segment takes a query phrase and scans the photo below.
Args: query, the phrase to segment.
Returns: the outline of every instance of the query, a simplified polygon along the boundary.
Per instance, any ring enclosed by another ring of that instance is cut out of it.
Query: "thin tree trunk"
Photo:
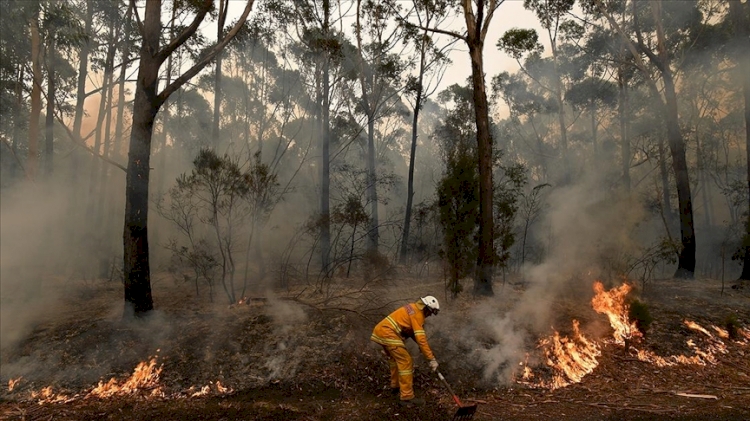
[[[621,65],[618,69],[618,86],[619,90],[618,101],[618,115],[620,135],[622,180],[623,186],[626,192],[630,192],[631,187],[630,168],[631,152],[629,135],[628,134],[628,118],[627,114],[628,106],[628,90],[627,81],[624,73],[624,69]]]
[[[417,91],[412,122],[412,131],[410,152],[409,165],[407,188],[407,201],[406,205],[402,239],[400,251],[400,263],[405,265],[407,256],[407,250],[409,239],[414,193],[414,176],[415,158],[418,136],[418,122],[422,96],[421,75],[420,71],[420,79],[419,86]]]
[[[21,123],[21,112],[23,109],[23,82],[25,73],[24,71],[25,65],[19,64],[17,69],[18,75],[18,79],[15,86],[15,93],[16,97],[13,123],[13,136],[11,146],[12,152],[15,158],[11,164],[10,178],[15,179],[19,169],[24,170],[19,168],[18,153],[18,144],[21,138],[23,125]]]
[[[412,123],[412,129],[407,188],[407,203],[406,205],[402,240],[400,252],[400,264],[406,264],[407,250],[409,239],[414,193],[414,181],[415,159],[418,136],[418,127],[419,115],[422,104],[424,74],[426,65],[426,53],[427,33],[424,33],[420,47],[420,63],[417,90],[415,93],[415,102]]]
[[[31,112],[29,120],[28,140],[28,158],[26,166],[27,178],[32,180],[35,178],[38,165],[38,154],[39,126],[41,110],[41,89],[42,81],[41,58],[41,40],[39,30],[39,17],[40,11],[38,3],[37,3],[30,19],[31,43],[32,79]]]
[[[328,275],[330,262],[330,144],[330,138],[331,134],[330,127],[330,52],[326,51],[323,58],[322,87],[322,100],[320,103],[322,107],[322,120],[320,124],[322,125],[321,148],[321,218],[321,254],[322,272]],[[330,28],[330,0],[323,0],[324,23],[323,28],[324,36],[328,37]]]
[[[368,143],[367,166],[367,185],[368,199],[370,202],[371,210],[370,225],[368,233],[368,250],[372,252],[377,252],[379,243],[379,228],[378,207],[377,184],[376,165],[374,139],[375,123],[375,116],[368,113]]]
[[[55,101],[56,95],[55,72],[55,39],[54,28],[51,27],[48,41],[47,50],[47,94],[46,115],[45,130],[46,128],[45,151],[45,157],[44,161],[45,169],[45,175],[48,179],[52,176],[53,170],[54,142]]]
[[[557,51],[555,40],[550,36],[552,50],[554,70],[555,74],[554,73],[555,94],[558,107],[558,124],[560,132],[560,137],[562,153],[563,177],[562,179],[564,184],[570,183],[572,175],[568,149],[567,128],[566,124],[562,82],[558,66]]]
[[[222,96],[221,84],[222,76],[222,54],[218,53],[216,57],[214,80],[214,97],[213,120],[212,136],[213,144],[217,149],[220,144],[220,115]],[[217,35],[217,39],[221,39],[223,34],[225,20],[226,20],[228,5],[228,0],[219,0],[219,13]]]
[[[599,152],[598,153],[597,134],[597,126],[596,115],[597,109],[595,100],[592,99],[590,106],[590,117],[592,136],[593,149],[594,155],[594,159],[597,160]]]
[[[739,57],[740,74],[742,78],[742,87],[744,103],[745,135],[746,139],[746,156],[748,187],[748,191],[750,194],[750,35],[747,3],[743,4],[738,0],[730,0],[729,4],[734,26],[736,40],[740,43],[741,53]],[[742,272],[739,278],[741,280],[750,280],[750,209],[749,207],[745,236],[743,241],[743,245],[745,249]]]
[[[674,277],[690,279],[694,277],[696,258],[696,249],[692,200],[684,140],[680,131],[677,99],[666,47],[666,42],[661,15],[661,1],[650,2],[654,19],[656,24],[658,56],[661,66],[662,81],[664,85],[665,117],[674,173],[677,187],[682,248],[678,258],[678,266]]]

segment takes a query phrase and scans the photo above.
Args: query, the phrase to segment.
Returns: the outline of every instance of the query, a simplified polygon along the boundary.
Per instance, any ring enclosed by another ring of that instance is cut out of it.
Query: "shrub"
[[[641,333],[645,335],[650,326],[653,321],[653,318],[650,313],[647,305],[641,301],[637,299],[633,299],[629,307],[629,319],[635,322],[636,326]]]

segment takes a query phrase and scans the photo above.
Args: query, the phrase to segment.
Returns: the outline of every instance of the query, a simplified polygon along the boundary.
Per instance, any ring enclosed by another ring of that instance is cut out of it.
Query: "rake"
[[[475,413],[477,408],[477,404],[465,406],[462,404],[458,397],[454,392],[442,374],[438,370],[437,374],[439,378],[447,388],[456,404],[459,406],[452,420],[455,421],[467,421],[472,419]]]

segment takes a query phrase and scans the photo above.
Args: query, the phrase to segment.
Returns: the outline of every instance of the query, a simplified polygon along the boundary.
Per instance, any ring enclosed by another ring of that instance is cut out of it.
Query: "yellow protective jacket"
[[[396,310],[376,325],[371,336],[371,340],[379,344],[386,346],[392,346],[405,347],[403,340],[407,338],[411,338],[415,340],[425,358],[432,361],[435,358],[428,344],[424,328],[425,317],[423,311],[424,304],[420,303],[410,303]]]

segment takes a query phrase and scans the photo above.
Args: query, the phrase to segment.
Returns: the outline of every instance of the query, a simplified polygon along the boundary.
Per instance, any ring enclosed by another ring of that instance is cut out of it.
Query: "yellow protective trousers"
[[[384,350],[389,359],[391,378],[390,383],[392,388],[400,388],[400,400],[409,400],[414,398],[413,383],[413,360],[407,349],[403,346],[383,345]]]

